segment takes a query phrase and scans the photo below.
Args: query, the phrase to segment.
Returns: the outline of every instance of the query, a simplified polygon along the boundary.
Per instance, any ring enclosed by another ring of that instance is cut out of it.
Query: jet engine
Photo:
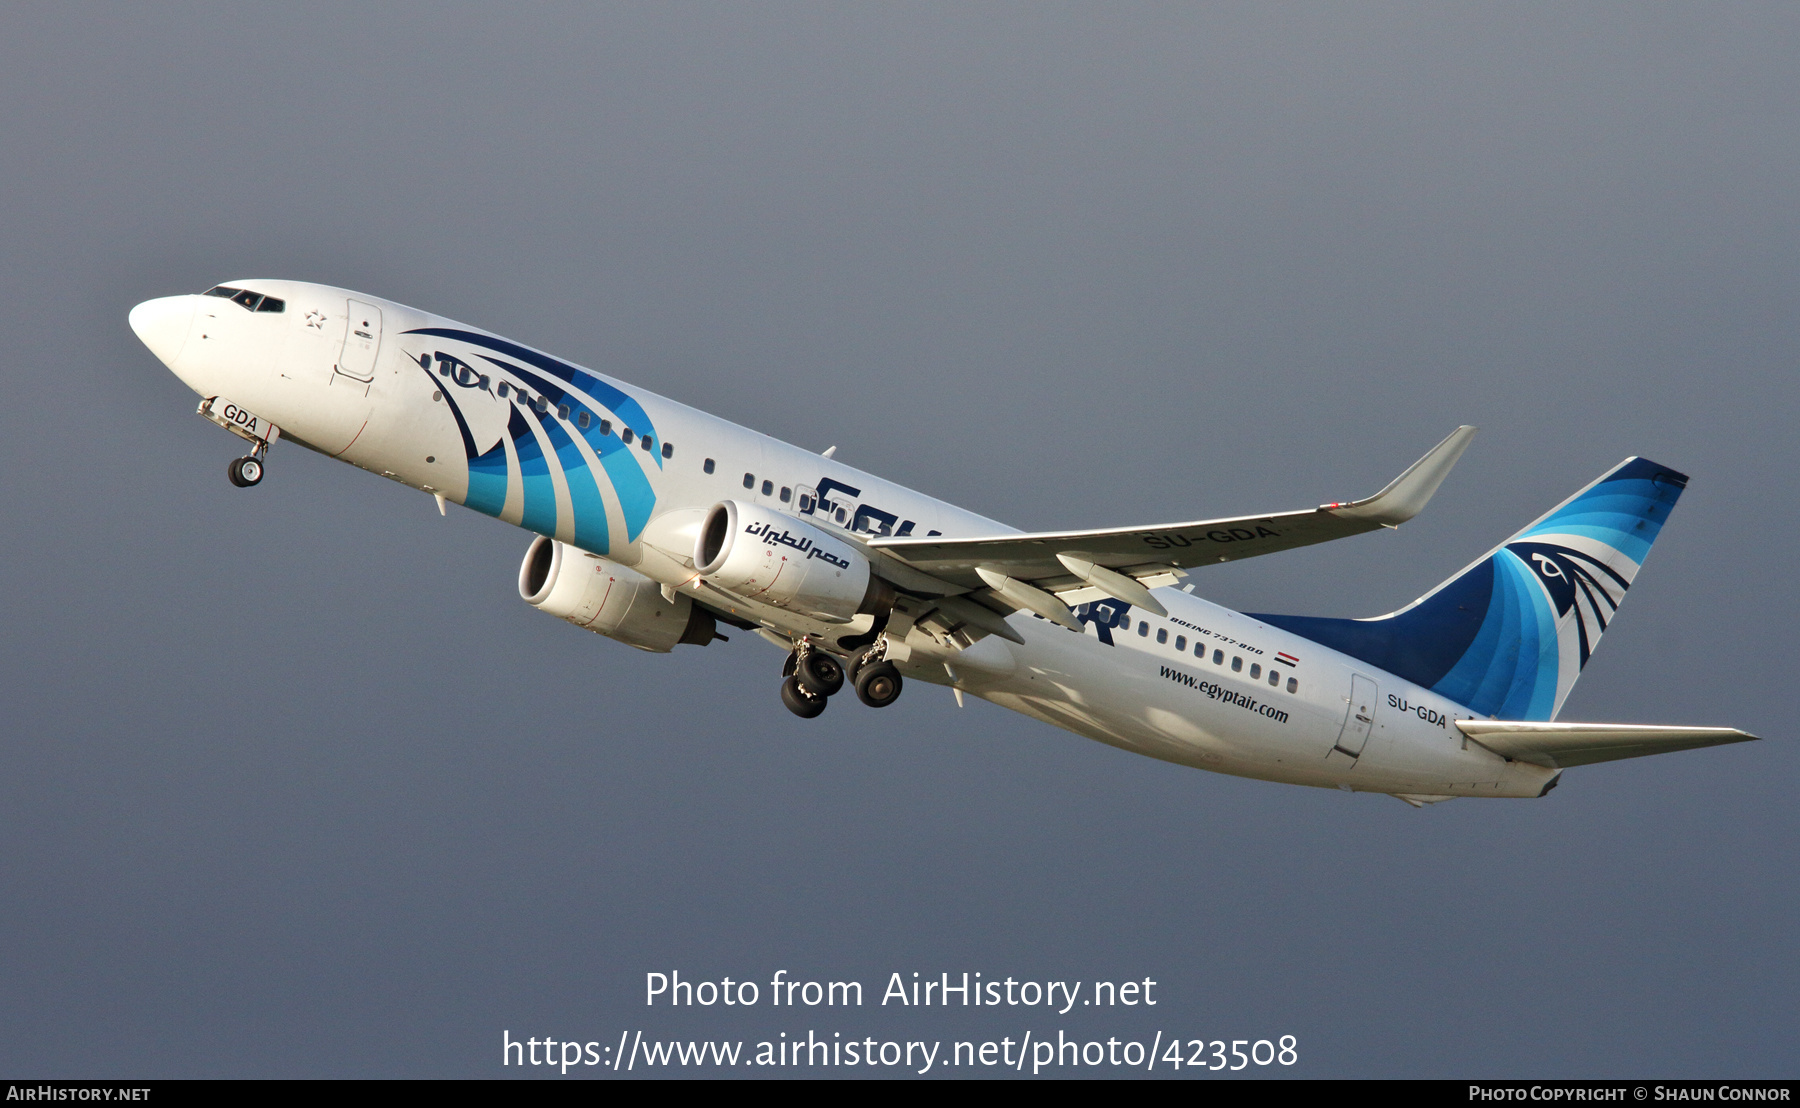
[[[804,521],[755,505],[727,499],[714,505],[702,522],[693,557],[695,567],[708,584],[738,596],[831,623],[847,623],[859,614],[880,612],[893,603],[894,591],[888,583],[873,574],[866,556],[852,544]]]
[[[570,623],[650,652],[670,652],[676,644],[706,645],[717,636],[714,616],[686,595],[677,594],[673,603],[663,597],[658,583],[633,570],[542,535],[534,540],[524,559],[519,576],[519,595],[533,606]]]

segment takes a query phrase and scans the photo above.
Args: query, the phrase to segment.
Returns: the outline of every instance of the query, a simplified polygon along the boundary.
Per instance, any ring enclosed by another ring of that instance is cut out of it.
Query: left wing
[[[1236,560],[1338,539],[1404,523],[1422,509],[1471,441],[1477,428],[1462,425],[1373,497],[1294,512],[1117,529],[1013,534],[969,539],[931,538],[874,538],[866,545],[930,576],[971,589],[989,588],[1014,608],[1033,610],[1066,626],[1074,623],[1065,603],[1109,596],[1164,616],[1166,612],[1147,590],[1185,577],[1184,567]]]

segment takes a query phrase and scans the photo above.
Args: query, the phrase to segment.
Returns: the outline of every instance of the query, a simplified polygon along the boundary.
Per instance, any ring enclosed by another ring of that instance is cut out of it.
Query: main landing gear
[[[810,640],[802,639],[784,667],[780,698],[790,711],[803,718],[815,718],[824,711],[829,698],[841,690],[848,680],[862,702],[872,707],[885,707],[897,699],[903,687],[903,680],[897,668],[885,659],[886,639],[880,640],[868,651],[852,659],[848,673],[836,658],[816,648]]]

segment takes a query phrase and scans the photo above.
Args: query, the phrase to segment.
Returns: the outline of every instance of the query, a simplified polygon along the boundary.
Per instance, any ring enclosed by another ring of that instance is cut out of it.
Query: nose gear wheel
[[[262,480],[264,473],[263,463],[253,455],[233,459],[228,466],[228,479],[234,486],[245,488],[254,486]]]

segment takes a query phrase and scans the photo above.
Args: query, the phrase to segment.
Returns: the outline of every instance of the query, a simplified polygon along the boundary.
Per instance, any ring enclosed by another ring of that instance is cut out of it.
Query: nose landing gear
[[[257,485],[263,479],[267,450],[280,436],[280,428],[231,401],[215,396],[201,400],[197,413],[250,443],[252,451],[246,456],[234,459],[228,465],[228,480],[236,487],[245,488]]]

